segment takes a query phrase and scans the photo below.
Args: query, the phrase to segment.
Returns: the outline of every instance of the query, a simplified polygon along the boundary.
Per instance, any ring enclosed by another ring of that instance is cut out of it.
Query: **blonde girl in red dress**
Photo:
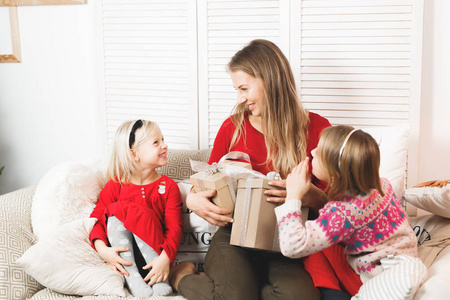
[[[167,164],[167,146],[164,142],[163,136],[157,124],[150,121],[138,120],[124,122],[118,129],[108,167],[107,175],[109,180],[101,192],[95,208],[90,216],[98,219],[90,235],[92,245],[112,269],[125,276],[126,285],[133,296],[149,297],[153,295],[168,295],[173,292],[167,281],[171,264],[174,260],[182,237],[182,218],[180,192],[176,183],[166,176],[158,174],[156,169]],[[144,270],[150,270],[147,275],[142,276],[136,260],[141,254],[145,261]]]

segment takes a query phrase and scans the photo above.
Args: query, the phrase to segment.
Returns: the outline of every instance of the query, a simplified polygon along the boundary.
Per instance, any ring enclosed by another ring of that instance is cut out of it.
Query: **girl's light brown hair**
[[[273,43],[266,40],[258,39],[251,42],[233,56],[227,67],[229,72],[242,71],[261,80],[264,89],[265,103],[261,116],[262,128],[267,149],[266,165],[271,162],[274,170],[280,173],[285,179],[295,165],[306,157],[307,139],[307,133],[309,122],[309,114],[302,106],[297,95],[294,78],[289,62],[280,49]],[[234,107],[231,118],[236,127],[230,148],[234,146],[242,135],[244,135],[243,124],[245,113],[250,113],[244,103]]]
[[[324,129],[321,135],[317,150],[317,154],[321,160],[322,166],[329,174],[330,182],[327,188],[329,198],[333,200],[338,200],[347,193],[349,193],[354,196],[368,193],[373,189],[378,190],[381,195],[384,196],[381,185],[379,176],[380,158],[380,151],[377,143],[371,135],[361,130],[353,132],[342,150],[342,154],[340,157],[340,151],[345,140],[348,135],[354,128],[350,126],[340,125]]]
[[[152,121],[142,120],[143,125],[135,131],[135,139],[130,149],[129,141],[130,133],[134,124],[136,123],[136,119],[131,121],[126,121],[120,125],[116,132],[115,139],[110,153],[107,171],[107,176],[108,180],[113,180],[120,183],[129,183],[132,175],[135,170],[136,164],[133,158],[131,151],[135,149],[149,138],[157,128],[159,129],[158,125]]]

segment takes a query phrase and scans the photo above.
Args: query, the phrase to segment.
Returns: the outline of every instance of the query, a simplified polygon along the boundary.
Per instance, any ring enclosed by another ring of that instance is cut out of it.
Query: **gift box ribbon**
[[[242,160],[246,161],[250,163],[250,158],[248,154],[243,152],[237,151],[233,151],[228,153],[221,158],[218,163],[209,164],[205,162],[190,160],[191,167],[194,172],[204,172],[202,177],[205,178],[218,172],[224,173],[227,177],[228,188],[229,188],[233,203],[235,203],[236,194],[237,188],[237,178],[266,178],[272,180],[282,180],[279,174],[275,172],[269,172],[267,176],[257,171],[237,166],[231,164],[225,163],[225,160]],[[200,188],[205,189],[202,182],[199,182]]]
[[[190,160],[191,167],[194,172],[205,172],[204,175],[205,177],[220,172],[224,173],[227,177],[236,178],[260,178],[272,180],[281,180],[279,173],[275,172],[270,172],[266,175],[264,175],[258,171],[252,170],[237,166],[225,163],[225,160],[244,160],[251,164],[249,155],[246,153],[238,151],[233,151],[228,153],[221,158],[218,163],[212,163],[211,165],[205,162]]]
[[[240,245],[246,245],[247,232],[248,222],[250,210],[251,195],[252,189],[253,178],[248,178],[246,181],[244,198],[243,211],[241,224],[240,241],[239,240]],[[274,237],[272,249],[275,251],[280,251],[279,243],[278,226],[276,223],[275,226]],[[266,177],[264,178],[266,179],[273,180]]]

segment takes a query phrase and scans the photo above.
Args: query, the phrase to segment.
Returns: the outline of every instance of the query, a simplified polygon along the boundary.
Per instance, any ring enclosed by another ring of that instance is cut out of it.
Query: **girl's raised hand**
[[[301,200],[304,195],[308,192],[311,186],[311,178],[309,172],[309,159],[307,156],[299,165],[295,167],[288,176],[286,180],[286,187],[287,191],[286,200],[295,199],[299,199]]]

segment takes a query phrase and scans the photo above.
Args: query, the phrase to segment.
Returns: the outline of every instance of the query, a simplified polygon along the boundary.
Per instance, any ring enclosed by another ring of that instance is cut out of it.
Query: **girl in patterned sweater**
[[[304,257],[338,243],[343,243],[348,260],[353,269],[360,277],[363,284],[358,293],[353,299],[412,299],[420,284],[425,280],[427,273],[426,267],[417,257],[417,240],[404,211],[398,201],[388,180],[379,176],[380,153],[376,141],[368,134],[361,130],[354,129],[349,126],[333,126],[323,131],[317,148],[312,151],[312,173],[318,178],[328,183],[327,191],[330,200],[320,212],[317,220],[307,221],[302,225],[301,214],[302,198],[311,186],[311,180],[308,174],[308,158],[295,167],[287,179],[287,192],[286,203],[276,208],[281,250],[283,255],[293,258]]]
[[[176,183],[166,176],[158,174],[156,168],[167,165],[167,147],[162,134],[157,124],[153,122],[144,120],[124,122],[117,130],[112,153],[108,167],[108,176],[109,180],[99,195],[99,199],[90,217],[98,219],[90,234],[92,244],[99,254],[108,264],[111,269],[125,276],[125,281],[132,295],[136,297],[149,297],[153,295],[168,295],[172,293],[172,289],[167,281],[169,273],[170,264],[174,261],[182,236],[182,216],[180,191]],[[151,270],[146,274],[137,267],[141,256],[145,260],[143,270]]]

